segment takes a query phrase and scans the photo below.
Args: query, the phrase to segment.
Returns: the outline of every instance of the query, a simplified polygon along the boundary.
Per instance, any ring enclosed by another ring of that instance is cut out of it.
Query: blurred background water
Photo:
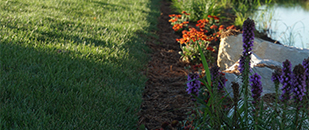
[[[252,17],[256,22],[256,27],[258,31],[266,32],[268,36],[275,40],[277,40],[281,43],[285,45],[297,47],[302,48],[309,48],[309,8],[308,10],[309,3],[299,3],[295,2],[294,4],[273,4],[263,5],[259,7]],[[301,6],[303,4],[308,4],[308,6],[305,5]]]

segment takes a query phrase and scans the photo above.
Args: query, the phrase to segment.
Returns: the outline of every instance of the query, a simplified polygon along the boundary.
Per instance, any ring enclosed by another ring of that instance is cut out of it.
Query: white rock
[[[298,64],[301,63],[304,59],[309,57],[309,49],[304,49],[293,47],[275,44],[258,38],[255,38],[252,52],[256,54],[259,58],[263,59],[267,59],[279,62],[281,64],[287,59],[291,62],[293,67]],[[240,34],[236,36],[231,36],[224,38],[222,38],[220,44],[218,52],[218,58],[217,63],[220,68],[220,70],[225,70],[230,67],[236,62],[238,61],[243,51],[243,49],[242,34]],[[264,60],[264,62],[268,62],[266,61]]]
[[[251,71],[250,75],[257,73],[261,76],[261,80],[263,89],[262,96],[268,93],[275,93],[275,86],[271,79],[272,74],[275,70],[271,68],[267,67],[267,66],[271,66],[275,67],[282,68],[282,67],[281,63],[277,62],[278,61],[265,60],[258,57],[258,56],[253,53],[251,56],[251,63],[250,68],[251,66]],[[226,85],[227,94],[228,93],[230,93],[230,96],[233,97],[233,91],[231,87],[232,83],[230,82],[235,82],[239,84],[240,87],[242,87],[242,79],[239,73],[239,71],[235,70],[239,64],[237,60],[230,68],[229,68],[224,71],[225,75],[225,76],[228,80],[225,85]],[[255,65],[261,65],[261,64],[265,65],[265,67],[259,67]],[[227,71],[232,71],[236,73],[227,73]],[[250,90],[251,90],[250,86],[249,89]]]

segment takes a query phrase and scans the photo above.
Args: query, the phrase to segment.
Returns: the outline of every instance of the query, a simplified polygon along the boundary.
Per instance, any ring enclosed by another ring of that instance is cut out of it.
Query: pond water
[[[263,30],[267,32],[268,36],[275,40],[277,40],[281,43],[285,45],[297,47],[302,48],[309,48],[309,10],[307,10],[298,5],[299,6],[295,5],[293,7],[281,6],[279,5],[265,6],[266,5],[259,7],[259,9],[252,18],[256,21],[257,30]]]

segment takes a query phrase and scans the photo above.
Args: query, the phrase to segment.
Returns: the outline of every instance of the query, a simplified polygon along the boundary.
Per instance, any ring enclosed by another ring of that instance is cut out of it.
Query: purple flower
[[[213,85],[217,85],[218,87],[218,91],[221,91],[225,86],[226,79],[224,75],[226,74],[219,72],[220,67],[216,66],[215,66],[211,68],[210,71],[211,77],[211,81],[215,82],[213,84]]]
[[[254,104],[259,101],[259,97],[261,96],[262,91],[263,87],[262,89],[262,84],[260,80],[261,80],[260,74],[259,76],[256,72],[255,75],[254,73],[251,77],[250,75],[250,79],[252,90],[251,89],[253,99],[255,99],[251,102]]]
[[[294,73],[293,80],[293,81],[292,87],[294,95],[293,99],[294,98],[296,102],[298,102],[302,101],[302,97],[305,96],[306,89],[305,88],[305,72],[304,74],[305,70],[304,67],[300,64],[298,65],[296,65],[293,70],[293,75]]]
[[[189,93],[187,94],[192,94],[191,96],[192,98],[192,101],[196,101],[196,99],[194,99],[194,96],[192,96],[193,95],[198,96],[200,85],[200,81],[198,80],[199,76],[197,73],[190,73],[188,76],[187,80],[192,82],[188,82],[187,84],[187,88],[188,87],[186,91]],[[192,79],[193,81],[191,81]]]
[[[309,56],[306,60],[305,58],[302,64],[305,70],[305,74],[306,80],[307,82],[309,79]]]
[[[238,70],[239,68],[240,73],[243,73],[245,68],[245,57],[243,56],[240,57],[239,65]],[[249,63],[250,65],[250,62]]]
[[[282,74],[280,78],[280,82],[282,85],[282,89],[281,87],[282,93],[281,98],[280,96],[281,101],[286,101],[290,99],[290,95],[292,83],[292,75],[293,77],[291,70],[291,64],[289,60],[285,60],[287,61],[283,62]]]
[[[302,64],[305,70],[304,74],[305,72],[305,77],[306,87],[307,85],[306,90],[307,91],[306,94],[307,96],[309,92],[308,93],[309,89],[309,56],[306,60],[305,58]],[[308,97],[309,99],[309,96]]]
[[[280,80],[282,73],[280,69],[276,69],[272,74],[271,80],[275,83],[279,83],[280,81]]]
[[[243,45],[244,52],[243,50],[243,54],[245,57],[247,53],[248,54],[251,55],[248,53],[252,50],[251,46],[252,48],[254,40],[254,35],[255,25],[254,21],[248,18],[248,19],[244,21],[243,26],[243,35],[242,33],[243,41],[244,44]]]
[[[211,81],[214,81],[218,78],[219,74],[219,69],[221,69],[217,66],[215,66],[211,68],[210,71],[211,77]]]
[[[244,21],[243,26],[243,35],[242,33],[243,41],[243,51],[242,55],[240,59],[239,65],[239,69],[240,73],[243,73],[244,69],[245,71],[245,66],[246,65],[244,65],[247,61],[250,67],[250,60],[248,61],[245,60],[247,59],[245,58],[250,57],[252,48],[254,41],[254,35],[255,25],[254,21],[248,18],[248,19]]]

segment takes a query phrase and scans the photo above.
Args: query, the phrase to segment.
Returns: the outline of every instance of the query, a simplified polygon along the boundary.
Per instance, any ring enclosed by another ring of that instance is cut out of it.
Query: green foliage
[[[196,21],[202,19],[206,19],[208,15],[210,15],[219,16],[224,6],[223,5],[225,4],[220,4],[223,2],[217,2],[217,0],[172,0],[173,2],[173,8],[177,10],[178,12],[185,11],[191,14],[189,17],[190,21]]]
[[[199,47],[205,71],[205,77],[199,79],[202,83],[207,85],[200,88],[199,96],[194,98],[197,99],[196,104],[194,110],[196,114],[189,115],[188,121],[192,121],[191,125],[184,124],[182,128],[188,128],[190,125],[190,128],[205,130],[203,129],[222,129],[226,130],[243,129],[257,130],[262,129],[304,129],[304,130],[309,128],[308,115],[308,108],[304,107],[309,100],[306,97],[302,103],[302,107],[299,107],[300,105],[293,101],[291,101],[287,104],[279,104],[277,101],[279,97],[276,97],[276,102],[271,105],[266,104],[261,100],[256,107],[251,102],[253,99],[249,96],[247,100],[241,99],[237,101],[236,105],[237,109],[234,109],[235,105],[234,101],[232,108],[225,109],[223,106],[224,104],[224,99],[228,97],[228,93],[223,99],[221,93],[216,92],[211,85],[213,81],[210,80],[211,75],[207,64],[206,59],[202,52],[202,49]],[[233,116],[237,115],[236,120]],[[241,91],[240,94],[244,93],[244,91]],[[248,105],[244,105],[246,101]]]
[[[141,74],[141,68],[145,67],[149,58],[145,54],[151,50],[144,44],[150,36],[156,36],[152,33],[156,28],[157,18],[160,14],[159,9],[159,0],[84,0],[6,0],[0,2],[0,62],[0,96],[0,129],[114,129],[136,129],[138,118],[136,114],[142,101],[141,97],[146,77]]]
[[[309,129],[308,114],[308,110],[307,106],[309,101],[308,97],[304,97],[304,99],[300,102],[296,102],[292,99],[287,103],[278,103],[279,98],[277,95],[275,101],[272,105],[267,104],[262,101],[259,101],[254,104],[252,104],[253,99],[248,92],[249,82],[243,79],[242,91],[238,95],[244,95],[241,97],[237,97],[241,100],[235,101],[233,99],[233,105],[231,108],[225,109],[221,106],[224,105],[224,99],[230,95],[228,94],[222,97],[222,93],[217,92],[212,88],[216,88],[216,86],[212,87],[214,81],[211,81],[211,76],[206,59],[200,46],[198,45],[199,52],[200,52],[205,72],[205,76],[199,79],[205,86],[200,87],[199,96],[194,98],[197,99],[196,106],[193,110],[197,113],[189,116],[188,120],[192,121],[190,128],[199,129],[222,129],[226,130],[241,129],[256,129],[254,130],[263,129]],[[250,69],[246,68],[241,76],[245,79],[249,77]],[[249,67],[247,63],[251,60],[246,60],[247,67]],[[277,86],[276,89],[280,89]],[[183,126],[187,128],[189,126]]]
[[[203,54],[207,56],[209,59],[208,58],[208,63],[213,64],[211,63],[215,63],[215,60],[211,54],[213,53],[212,51],[208,50],[207,50],[209,43],[210,42],[203,43],[206,42],[201,40],[196,43],[195,42],[192,44],[185,46],[181,44],[180,46],[182,50],[182,51],[178,52],[182,55],[181,58],[183,60],[188,60],[193,64],[199,64],[202,60],[200,53],[198,49],[198,42],[202,43],[201,45]]]

